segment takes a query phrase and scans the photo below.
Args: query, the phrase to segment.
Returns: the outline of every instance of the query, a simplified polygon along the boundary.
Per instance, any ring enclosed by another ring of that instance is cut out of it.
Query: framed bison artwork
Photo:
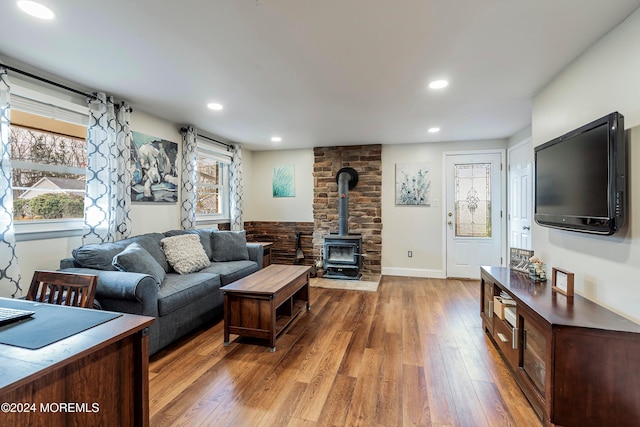
[[[172,203],[177,202],[179,181],[177,165],[178,144],[159,138],[132,131],[131,160],[132,175],[131,194],[132,202],[167,202]]]

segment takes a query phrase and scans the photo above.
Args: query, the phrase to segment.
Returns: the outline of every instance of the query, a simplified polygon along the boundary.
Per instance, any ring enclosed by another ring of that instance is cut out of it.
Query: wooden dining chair
[[[97,276],[92,275],[69,273],[55,271],[35,270],[26,298],[28,300],[54,304],[88,308],[92,308],[94,301],[97,282]]]

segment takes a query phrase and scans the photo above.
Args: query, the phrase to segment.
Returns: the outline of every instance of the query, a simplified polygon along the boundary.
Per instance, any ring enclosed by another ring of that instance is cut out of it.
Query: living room
[[[629,153],[629,206],[626,225],[613,236],[603,237],[553,230],[532,224],[532,249],[549,267],[559,267],[575,273],[575,293],[636,323],[640,323],[640,291],[635,283],[639,270],[635,257],[640,245],[637,237],[640,227],[633,212],[640,212],[638,190],[632,178],[640,162],[632,141],[640,138],[640,107],[633,94],[640,93],[638,80],[640,59],[636,44],[640,37],[640,11],[636,10],[579,54],[562,70],[551,76],[546,84],[530,95],[531,110],[529,121],[504,137],[456,140],[432,139],[409,143],[388,143],[370,144],[380,148],[380,175],[381,179],[379,260],[376,273],[384,276],[443,279],[448,277],[446,263],[445,160],[445,153],[497,150],[506,154],[507,150],[527,140],[535,147],[571,130],[614,111],[624,113]],[[267,228],[280,232],[283,222],[293,237],[296,228],[313,230],[315,194],[314,167],[316,160],[314,148],[256,147],[246,143],[243,147],[244,207],[243,219],[249,231]],[[29,239],[19,235],[16,249],[23,289],[36,269],[58,269],[60,260],[70,256],[72,250],[82,244],[81,236]],[[429,164],[431,179],[431,206],[425,207],[396,206],[396,164],[414,163],[418,160]],[[170,230],[180,228],[180,203],[170,204],[133,203],[131,211],[132,235]],[[134,106],[131,116],[131,127],[134,131],[179,143],[183,140],[180,129],[190,121],[168,121]],[[295,172],[295,197],[273,198],[271,176],[274,168],[284,164],[293,165]],[[59,74],[23,60],[16,60],[6,44],[0,44],[0,58],[4,64],[40,71],[52,80],[83,89],[87,84],[68,80]],[[313,263],[318,260],[318,250],[311,236],[302,236],[305,261]],[[0,297],[10,297],[16,289],[4,281],[0,285]],[[284,260],[296,253],[288,246],[281,254]],[[368,141],[357,141],[364,153],[369,150]],[[10,73],[10,79],[29,80]],[[266,7],[266,2],[256,2],[256,7]],[[333,144],[329,147],[344,147],[350,144]],[[476,306],[472,315],[479,317]],[[517,59],[507,58],[506,64]],[[122,93],[124,100],[130,94]]]

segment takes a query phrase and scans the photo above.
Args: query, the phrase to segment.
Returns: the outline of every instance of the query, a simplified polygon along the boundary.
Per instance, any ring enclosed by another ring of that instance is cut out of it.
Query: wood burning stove
[[[359,279],[361,276],[360,271],[362,264],[362,236],[353,234],[344,236],[331,234],[324,237],[324,268],[325,272],[324,277],[330,278],[347,279]]]
[[[352,168],[347,167],[341,169],[335,177],[338,183],[339,201],[338,207],[339,215],[339,230],[338,234],[331,234],[324,236],[324,241],[323,250],[324,258],[323,267],[325,271],[324,277],[328,278],[347,279],[360,279],[361,275],[360,270],[362,266],[362,236],[359,234],[350,234],[348,231],[348,191],[355,187],[358,181],[358,173]]]

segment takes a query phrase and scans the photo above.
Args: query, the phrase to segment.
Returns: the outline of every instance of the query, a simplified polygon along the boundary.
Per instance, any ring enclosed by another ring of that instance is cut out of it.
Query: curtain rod
[[[203,138],[222,145],[226,147],[229,150],[233,148],[233,145],[228,144],[215,139],[198,133],[196,131],[197,137]],[[187,129],[186,127],[182,127],[181,130],[181,132],[185,133]]]
[[[59,88],[93,99],[98,99],[94,94],[88,94],[79,90],[60,84],[39,76],[33,74],[4,64],[0,64],[0,67],[6,68],[6,69],[26,76]]]

